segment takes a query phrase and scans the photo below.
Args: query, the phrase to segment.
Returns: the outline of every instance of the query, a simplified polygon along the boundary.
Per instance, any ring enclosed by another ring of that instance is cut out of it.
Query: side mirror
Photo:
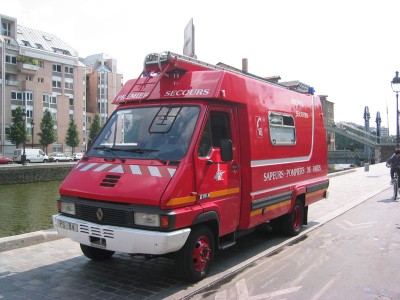
[[[233,150],[232,141],[229,139],[225,139],[220,141],[220,152],[222,161],[226,161],[225,162],[234,160],[233,159]]]

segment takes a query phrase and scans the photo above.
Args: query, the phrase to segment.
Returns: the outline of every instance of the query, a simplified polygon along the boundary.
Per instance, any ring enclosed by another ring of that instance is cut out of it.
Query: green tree
[[[10,133],[9,137],[12,142],[16,144],[17,149],[21,143],[26,142],[27,138],[26,122],[25,119],[24,112],[21,106],[19,106],[14,110],[14,115],[12,119],[12,123],[10,127]]]
[[[47,148],[48,146],[56,141],[56,132],[54,128],[55,124],[55,122],[52,117],[50,111],[46,109],[43,116],[42,120],[40,124],[40,128],[41,132],[37,133],[40,138],[39,143],[45,147],[45,151],[47,154]]]
[[[95,115],[89,130],[90,130],[89,136],[90,140],[92,140],[97,136],[101,129],[100,120],[100,119],[98,114]]]
[[[79,133],[77,129],[77,126],[74,120],[72,119],[70,119],[69,125],[66,136],[65,141],[65,142],[68,146],[72,147],[72,155],[74,152],[74,148],[78,146],[79,144]]]

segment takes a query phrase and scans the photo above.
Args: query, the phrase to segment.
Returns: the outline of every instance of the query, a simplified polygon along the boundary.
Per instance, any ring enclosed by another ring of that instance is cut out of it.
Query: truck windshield
[[[152,107],[130,108],[122,109],[113,114],[88,151],[88,156],[100,157],[125,160],[129,158],[140,159],[155,159],[163,162],[173,160],[179,160],[185,156],[196,124],[200,109],[194,106],[150,106]]]

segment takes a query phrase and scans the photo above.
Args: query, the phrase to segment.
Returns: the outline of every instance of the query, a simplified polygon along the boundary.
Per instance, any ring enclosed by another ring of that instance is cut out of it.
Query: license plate
[[[73,223],[65,221],[59,220],[57,220],[57,223],[58,227],[68,230],[74,231],[77,232],[78,230],[78,224]]]

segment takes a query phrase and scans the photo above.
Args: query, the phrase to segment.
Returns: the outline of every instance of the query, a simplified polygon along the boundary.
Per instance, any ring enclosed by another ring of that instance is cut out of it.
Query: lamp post
[[[32,148],[31,146],[32,150],[34,146],[34,129],[35,123],[32,117],[31,121],[32,133],[32,139],[31,143],[32,141]]]
[[[23,143],[23,154],[21,158],[21,164],[23,165],[27,165],[26,158],[26,113],[24,108],[22,116],[23,115],[24,118],[24,134],[23,138],[24,136]]]
[[[392,89],[396,94],[396,149],[399,148],[399,119],[398,100],[398,94],[400,91],[400,82],[399,73],[400,72],[396,71],[396,75],[393,79],[391,83]]]

